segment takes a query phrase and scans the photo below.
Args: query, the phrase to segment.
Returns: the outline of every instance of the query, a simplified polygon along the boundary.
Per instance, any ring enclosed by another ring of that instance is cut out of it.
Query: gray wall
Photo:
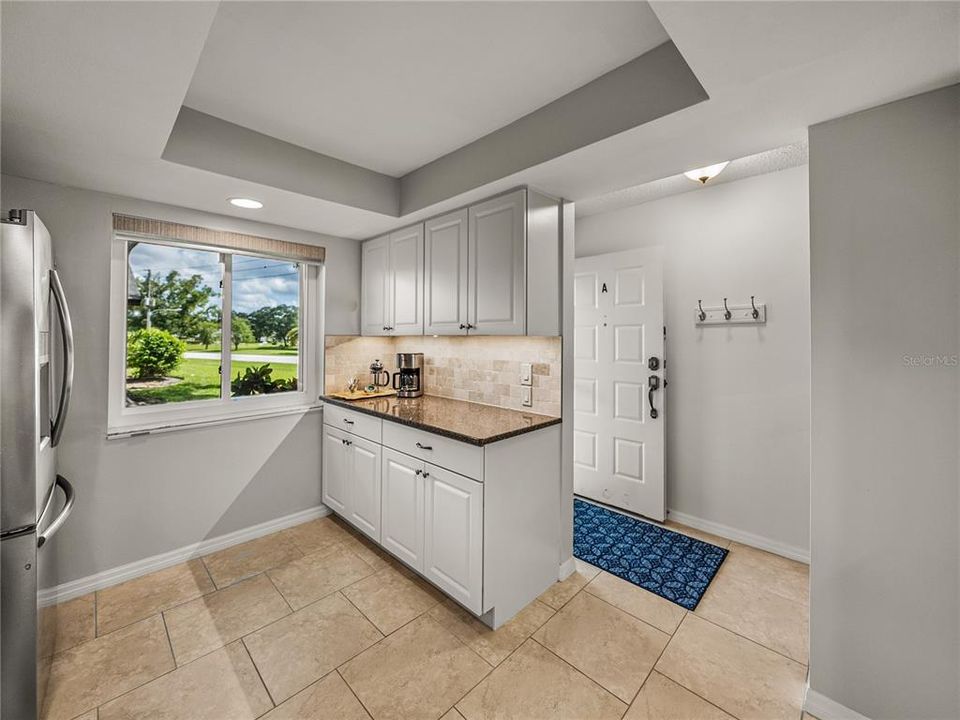
[[[811,265],[812,277],[812,545],[810,689],[871,718],[960,718],[960,638],[958,596],[958,357],[960,230],[960,85],[813,126],[810,131]]]
[[[64,582],[320,505],[320,414],[292,415],[122,440],[106,440],[110,248],[115,211],[323,245],[327,248],[326,324],[328,333],[358,333],[360,244],[352,241],[94,192],[61,187],[16,177],[3,176],[0,191],[2,208],[23,207],[36,210],[53,235],[55,260],[60,270],[73,315],[77,354],[75,392],[59,458],[60,471],[76,485],[78,499],[74,514],[54,541],[60,570],[55,582]]]
[[[665,321],[667,326],[666,463],[668,508],[746,534],[745,540],[796,557],[806,556],[809,546],[809,243],[807,170],[805,166],[697,190],[576,221],[576,252],[578,257],[659,244],[664,248]],[[729,296],[730,301],[748,302],[751,294],[768,304],[768,323],[763,327],[696,328],[693,317],[698,298],[711,305]]]

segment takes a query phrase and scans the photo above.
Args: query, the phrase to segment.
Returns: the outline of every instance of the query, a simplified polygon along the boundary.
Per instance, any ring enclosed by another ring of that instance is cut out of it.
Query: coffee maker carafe
[[[423,353],[397,353],[396,358],[398,372],[393,373],[392,386],[397,392],[398,397],[405,398],[419,397],[423,395],[422,384]]]

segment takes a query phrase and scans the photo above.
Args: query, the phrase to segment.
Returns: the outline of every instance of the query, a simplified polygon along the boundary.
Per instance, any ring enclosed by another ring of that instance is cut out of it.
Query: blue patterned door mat
[[[574,555],[578,558],[673,602],[690,611],[695,609],[729,551],[714,545],[576,498],[574,502]]]

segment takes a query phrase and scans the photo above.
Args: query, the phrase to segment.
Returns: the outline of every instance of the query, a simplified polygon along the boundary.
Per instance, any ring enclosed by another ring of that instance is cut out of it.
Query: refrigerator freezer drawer
[[[35,532],[9,537],[0,542],[0,635],[0,715],[4,718],[36,719],[38,708],[37,664],[38,626],[37,585],[37,540]]]

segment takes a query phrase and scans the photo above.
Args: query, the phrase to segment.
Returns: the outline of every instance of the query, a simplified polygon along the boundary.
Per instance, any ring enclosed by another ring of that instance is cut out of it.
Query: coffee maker
[[[423,353],[397,353],[396,360],[398,371],[393,374],[392,386],[397,392],[398,397],[405,398],[413,398],[422,396]]]

